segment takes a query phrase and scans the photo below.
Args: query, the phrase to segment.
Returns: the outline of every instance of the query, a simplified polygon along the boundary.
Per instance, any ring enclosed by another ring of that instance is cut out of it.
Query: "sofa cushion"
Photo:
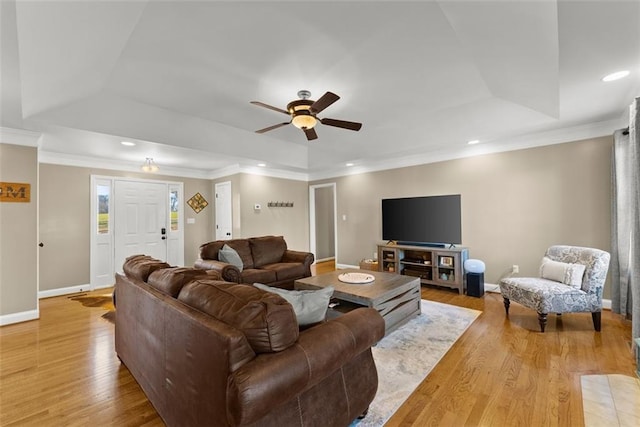
[[[227,241],[213,241],[200,245],[200,258],[203,259],[214,260],[218,260],[218,255],[219,251],[224,245]]]
[[[229,246],[225,244],[220,250],[218,255],[218,259],[223,262],[233,265],[238,268],[241,273],[243,269],[243,262],[236,250]]]
[[[148,278],[148,284],[162,292],[176,298],[184,285],[199,277],[204,278],[208,276],[207,271],[184,267],[172,267],[153,271]]]
[[[265,236],[261,237],[255,237],[249,239],[254,265],[257,268],[269,264],[280,262],[287,248],[286,242],[282,236]]]
[[[243,264],[243,268],[254,268],[254,264],[251,251],[250,244],[248,239],[233,239],[225,242],[225,244],[234,249],[238,254],[242,260]]]
[[[308,325],[324,321],[328,307],[329,302],[334,292],[334,288],[330,286],[316,290],[288,290],[272,287],[259,283],[254,283],[254,286],[260,289],[280,295],[292,305],[296,315],[299,326]]]
[[[147,281],[150,274],[156,270],[171,267],[168,263],[158,260],[147,255],[133,255],[126,258],[123,264],[123,272],[129,277],[145,282]]]
[[[177,298],[186,304],[203,312],[243,332],[252,348],[257,353],[279,352],[293,345],[298,338],[299,330],[294,311],[291,305],[284,299],[276,294],[265,292],[250,285],[244,285],[205,279],[197,279],[185,285]]]
[[[298,279],[306,276],[306,268],[304,264],[296,263],[277,263],[273,264],[268,264],[261,267],[262,269],[267,270],[274,271],[276,275],[276,281],[280,281]],[[253,281],[245,281],[248,283],[253,283]]]
[[[264,283],[271,283],[277,281],[276,272],[272,270],[262,269],[245,269],[241,274],[241,283],[253,283],[257,282]]]

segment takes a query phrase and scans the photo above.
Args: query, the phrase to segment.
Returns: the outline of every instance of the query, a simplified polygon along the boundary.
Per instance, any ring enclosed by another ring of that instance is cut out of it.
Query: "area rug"
[[[391,417],[429,373],[457,340],[479,315],[479,311],[425,300],[421,300],[421,315],[414,318],[381,340],[372,350],[379,376],[378,391],[369,409],[367,416],[362,420],[352,422],[351,427],[381,426]]]
[[[115,323],[115,308],[113,304],[112,294],[110,292],[109,294],[97,295],[92,295],[82,294],[70,296],[69,299],[71,300],[80,302],[83,306],[87,307],[102,308],[108,311],[101,316],[101,317],[111,323]]]

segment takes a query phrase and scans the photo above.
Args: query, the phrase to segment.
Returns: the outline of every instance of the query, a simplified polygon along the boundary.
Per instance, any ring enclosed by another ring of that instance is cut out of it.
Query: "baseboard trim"
[[[79,285],[68,287],[49,290],[39,291],[38,294],[38,298],[40,299],[59,296],[65,295],[82,292],[86,292],[91,290],[89,283],[84,285]]]
[[[359,266],[355,265],[340,264],[336,264],[336,268],[339,269],[359,269]]]
[[[16,323],[39,319],[39,309],[35,309],[37,310],[32,310],[4,315],[0,316],[0,326],[3,326]]]

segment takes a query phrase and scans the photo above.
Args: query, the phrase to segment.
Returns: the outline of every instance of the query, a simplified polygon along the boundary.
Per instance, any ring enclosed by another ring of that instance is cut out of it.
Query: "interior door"
[[[122,265],[127,257],[136,254],[144,254],[166,262],[167,256],[167,216],[168,194],[167,185],[163,183],[124,181],[116,181],[114,190],[115,200],[115,253],[114,260],[116,272],[122,272]]]
[[[219,183],[215,183],[215,226],[216,240],[227,240],[232,239],[232,222],[231,181]]]

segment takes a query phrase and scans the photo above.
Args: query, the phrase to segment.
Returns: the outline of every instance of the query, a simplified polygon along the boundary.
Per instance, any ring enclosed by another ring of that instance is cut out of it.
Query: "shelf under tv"
[[[379,270],[421,278],[421,284],[428,285],[433,285],[457,289],[460,294],[465,293],[466,285],[463,270],[463,263],[468,257],[468,249],[464,247],[449,248],[397,243],[391,244],[381,242],[378,246],[378,258],[385,261],[379,264]]]

